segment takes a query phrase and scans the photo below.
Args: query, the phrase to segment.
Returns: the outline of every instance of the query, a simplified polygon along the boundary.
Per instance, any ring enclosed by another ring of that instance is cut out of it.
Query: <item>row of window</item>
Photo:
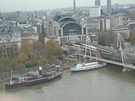
[[[18,46],[16,45],[0,45],[0,57],[12,57],[17,55],[18,53]]]

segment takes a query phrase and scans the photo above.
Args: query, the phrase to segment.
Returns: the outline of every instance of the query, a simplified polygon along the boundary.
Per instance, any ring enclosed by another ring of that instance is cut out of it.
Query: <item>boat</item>
[[[53,71],[47,72],[42,72],[42,75],[41,73],[40,75],[41,71],[40,72],[38,71],[30,72],[24,75],[19,77],[15,77],[11,76],[12,77],[10,81],[6,83],[5,82],[5,87],[6,89],[10,89],[22,87],[31,86],[47,82],[53,80],[62,76],[62,70],[58,68],[54,69],[56,70],[53,69]]]
[[[96,69],[101,68],[107,65],[106,64],[106,63],[92,62],[88,63],[84,63],[78,64],[74,67],[73,66],[70,70],[73,72],[86,71]]]

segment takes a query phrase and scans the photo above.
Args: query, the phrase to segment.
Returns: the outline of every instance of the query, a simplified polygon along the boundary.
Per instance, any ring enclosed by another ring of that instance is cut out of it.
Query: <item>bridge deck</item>
[[[116,65],[122,66],[126,68],[135,69],[135,66],[132,64],[126,64],[119,62],[111,60],[101,58],[92,56],[85,56],[88,58],[94,59],[99,61],[108,63]],[[83,45],[71,44],[75,47],[81,48],[79,49],[82,50],[86,48],[86,49],[97,50],[105,51],[105,52],[110,54],[111,53],[113,52],[100,48],[97,47],[92,45],[88,45],[82,44]],[[84,54],[80,54],[78,55],[84,56]]]
[[[99,61],[108,63],[121,66],[132,69],[135,69],[135,66],[131,64],[125,64],[115,61],[104,59],[96,57],[90,56],[86,56],[85,57],[89,58],[94,59]],[[83,54],[78,54],[81,56],[85,56],[83,55]]]

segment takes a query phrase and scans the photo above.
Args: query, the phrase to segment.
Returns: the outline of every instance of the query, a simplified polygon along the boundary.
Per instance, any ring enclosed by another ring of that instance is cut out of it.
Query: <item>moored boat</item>
[[[61,71],[58,67],[57,69],[49,72],[42,72],[42,73],[41,75],[41,71],[30,72],[24,75],[25,76],[16,77],[12,77],[10,81],[9,82],[5,84],[5,88],[7,89],[11,89],[21,87],[31,86],[47,82],[53,80],[62,76],[62,69]]]
[[[96,69],[104,67],[106,64],[106,63],[92,62],[91,63],[87,63],[77,64],[74,68],[73,66],[70,70],[73,72],[86,71],[94,69]]]

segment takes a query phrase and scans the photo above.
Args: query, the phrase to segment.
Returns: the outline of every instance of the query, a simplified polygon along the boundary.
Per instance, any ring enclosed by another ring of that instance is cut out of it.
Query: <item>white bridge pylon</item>
[[[124,40],[120,33],[117,33],[117,47],[119,50],[121,55],[121,59],[123,64],[124,69],[123,67],[123,71],[126,71],[127,70],[125,66],[127,64],[128,64],[126,60],[126,54],[124,52],[125,45],[124,44]]]
[[[117,47],[119,47],[120,55],[121,53],[121,58],[122,62],[112,61],[114,60],[103,59],[101,56],[100,58],[101,54],[98,58],[97,54],[96,56],[92,56],[92,52],[91,54],[92,51],[99,55],[101,51],[108,53],[106,54],[110,54],[113,52],[97,47],[89,44],[90,39],[88,38],[90,37],[86,37],[86,44],[82,44],[78,45],[76,44],[72,44],[72,45],[81,49],[81,50],[85,50],[85,55],[80,53],[79,55],[83,57],[85,56],[87,58],[93,59],[103,62],[107,63],[121,66],[127,69],[135,69],[135,66],[131,64],[127,64],[126,59],[126,57],[123,50],[122,46],[123,42],[122,44],[123,39],[122,41],[122,37],[118,32],[117,37]],[[88,52],[88,50],[90,54],[89,55],[87,54]]]

